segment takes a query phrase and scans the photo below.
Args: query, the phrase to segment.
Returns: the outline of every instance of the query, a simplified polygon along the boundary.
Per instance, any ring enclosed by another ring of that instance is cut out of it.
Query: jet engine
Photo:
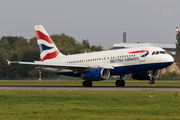
[[[158,71],[160,70],[152,70],[148,71],[138,72],[132,73],[132,77],[133,79],[142,80],[150,80],[151,76],[153,80],[154,79],[158,77],[160,72]]]
[[[94,68],[96,69],[92,69],[87,71],[81,75],[82,79],[88,80],[91,81],[96,81],[108,79],[110,75],[110,73],[109,69],[103,68]]]

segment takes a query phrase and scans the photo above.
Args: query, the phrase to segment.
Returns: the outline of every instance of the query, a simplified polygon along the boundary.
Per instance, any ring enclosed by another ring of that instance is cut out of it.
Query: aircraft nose
[[[164,59],[167,59],[165,60],[171,64],[169,65],[173,64],[174,60],[174,58],[170,55],[169,55]]]
[[[174,62],[174,59],[170,54],[167,59],[169,62]]]

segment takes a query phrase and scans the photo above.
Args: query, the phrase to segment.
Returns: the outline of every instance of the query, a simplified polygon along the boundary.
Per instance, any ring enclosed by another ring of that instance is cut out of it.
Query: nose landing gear
[[[155,80],[153,79],[151,80],[149,80],[148,83],[150,84],[154,84],[155,82]]]
[[[150,84],[154,84],[155,82],[155,81],[152,74],[153,74],[153,71],[150,71],[150,80],[147,82]]]

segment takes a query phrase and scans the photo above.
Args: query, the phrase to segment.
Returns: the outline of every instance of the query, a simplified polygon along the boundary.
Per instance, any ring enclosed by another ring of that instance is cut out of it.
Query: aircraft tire
[[[149,84],[154,84],[155,82],[155,80],[149,80],[149,82],[148,80]]]
[[[83,87],[92,87],[92,81],[88,81],[86,80],[84,81],[83,81],[82,85],[83,83]]]
[[[125,85],[125,81],[123,80],[116,80],[115,85],[118,87],[124,87]]]
[[[124,80],[120,80],[121,83],[120,86],[123,87],[125,86],[125,81]]]
[[[115,85],[118,87],[120,87],[120,80],[116,80]]]

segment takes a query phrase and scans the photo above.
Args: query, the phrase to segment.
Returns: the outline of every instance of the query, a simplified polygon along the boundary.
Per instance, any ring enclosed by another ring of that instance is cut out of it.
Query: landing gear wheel
[[[116,80],[115,85],[118,87],[120,87],[120,80]]]
[[[82,85],[84,86],[82,87],[92,87],[92,81],[88,81],[87,80],[83,81]]]
[[[155,82],[155,80],[149,80],[149,82],[148,80],[149,84],[154,84]]]
[[[125,81],[123,80],[116,80],[115,85],[118,87],[124,87],[125,85]]]

